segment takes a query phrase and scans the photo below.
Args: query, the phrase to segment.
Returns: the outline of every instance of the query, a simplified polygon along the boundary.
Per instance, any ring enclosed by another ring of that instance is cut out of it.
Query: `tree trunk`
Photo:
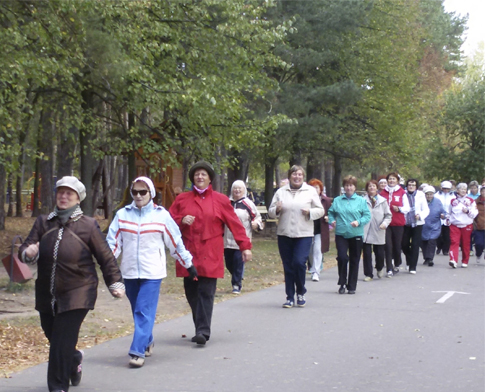
[[[53,112],[50,110],[43,110],[41,113],[41,130],[39,148],[39,152],[44,154],[43,158],[40,162],[41,192],[41,212],[45,214],[49,213],[54,208],[53,185],[53,157],[54,151],[53,147],[54,133],[54,129]]]
[[[5,201],[5,194],[6,172],[5,167],[4,165],[0,163],[0,230],[5,230],[5,207],[4,209]]]
[[[34,189],[34,194],[32,210],[32,217],[38,217],[41,213],[39,206],[40,197],[39,193],[40,175],[40,159],[38,156],[35,161],[35,168]]]
[[[334,167],[333,186],[332,197],[335,197],[340,196],[341,192],[341,180],[342,166],[341,157],[336,155],[334,155]]]
[[[315,156],[317,155],[312,155],[308,158],[307,167],[306,180],[307,182],[311,179],[315,178],[320,180],[323,182],[324,178],[323,169],[323,163],[324,159],[321,155]]]
[[[7,217],[13,217],[13,189],[12,185],[13,181],[13,175],[11,172],[8,176],[7,181],[7,190],[8,200]]]
[[[278,158],[267,158],[265,162],[265,191],[264,198],[265,206],[269,207],[271,203],[273,197],[274,189],[274,177],[275,165]]]
[[[16,217],[23,217],[22,193],[23,183],[24,168],[25,148],[24,148],[26,136],[26,133],[23,129],[19,134],[19,138],[20,152],[18,161],[19,163],[19,171],[16,177]]]
[[[230,190],[232,185],[234,181],[239,180],[245,181],[247,179],[247,175],[249,167],[249,163],[248,154],[244,152],[240,152],[232,151],[230,154],[233,159],[237,162],[231,167],[227,168],[227,175],[228,187],[227,194],[230,195]]]
[[[104,169],[102,173],[102,177],[103,199],[103,203],[104,215],[105,219],[111,219],[111,186],[112,182],[110,176],[111,158],[106,156],[105,160]]]
[[[93,192],[92,183],[94,168],[94,164],[95,164],[92,152],[92,148],[89,143],[91,136],[91,132],[90,128],[91,124],[90,116],[94,106],[93,92],[86,90],[82,92],[83,102],[82,106],[84,111],[85,117],[79,134],[80,140],[80,162],[81,182],[85,185],[86,191],[86,199],[81,203],[81,207],[85,215],[92,216],[94,215],[93,202]]]
[[[332,172],[333,172],[332,160],[330,158],[326,158],[328,159],[325,159],[325,178],[324,176],[325,182],[324,180],[325,194],[330,197],[331,197],[332,191],[332,180],[333,176]]]
[[[92,203],[93,211],[96,212],[102,201],[101,184],[102,178],[102,174],[104,170],[105,163],[103,159],[98,162],[98,163],[97,167],[93,176],[92,183],[93,190]]]
[[[72,126],[66,131],[61,131],[60,136],[59,143],[57,151],[58,152],[57,157],[57,178],[59,179],[65,176],[73,176],[73,163],[75,154],[76,146],[76,140],[79,140],[79,130],[76,126]]]

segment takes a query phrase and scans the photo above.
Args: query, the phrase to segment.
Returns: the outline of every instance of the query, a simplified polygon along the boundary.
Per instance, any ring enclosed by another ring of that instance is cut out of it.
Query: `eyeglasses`
[[[149,190],[138,190],[132,189],[132,192],[133,196],[139,195],[143,196],[147,195],[148,191]]]

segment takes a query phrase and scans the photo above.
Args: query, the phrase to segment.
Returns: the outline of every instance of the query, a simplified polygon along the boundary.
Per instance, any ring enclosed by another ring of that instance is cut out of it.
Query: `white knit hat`
[[[452,188],[452,185],[450,181],[444,181],[442,183],[441,181],[441,186],[442,190],[443,188],[450,189]]]
[[[151,179],[147,177],[143,176],[139,176],[141,177],[138,177],[133,181],[130,189],[130,193],[132,196],[133,197],[132,191],[134,183],[141,181],[142,182],[146,183],[149,189],[150,193],[152,199],[155,198],[156,194],[155,188],[153,183]]]
[[[77,177],[69,176],[65,176],[56,182],[56,189],[61,187],[65,187],[69,188],[73,190],[77,193],[80,200],[81,201],[85,200],[86,194],[86,189],[83,183],[76,178]]]
[[[434,187],[429,185],[427,186],[423,189],[423,191],[425,194],[429,192],[433,193],[433,195],[436,191]]]

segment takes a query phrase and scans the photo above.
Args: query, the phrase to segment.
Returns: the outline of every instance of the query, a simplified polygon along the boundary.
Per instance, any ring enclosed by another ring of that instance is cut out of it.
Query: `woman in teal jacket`
[[[335,241],[337,249],[337,257],[339,277],[338,284],[340,287],[338,291],[340,295],[345,293],[346,286],[349,294],[355,294],[358,277],[359,265],[363,244],[364,226],[371,220],[371,214],[365,199],[355,193],[357,183],[357,179],[353,176],[349,175],[343,179],[343,185],[345,194],[334,199],[333,203],[328,213],[329,221],[335,229]]]

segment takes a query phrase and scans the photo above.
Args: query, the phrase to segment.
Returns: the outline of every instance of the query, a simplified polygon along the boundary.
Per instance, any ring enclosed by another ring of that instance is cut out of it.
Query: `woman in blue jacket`
[[[357,183],[357,179],[353,176],[349,175],[343,179],[344,195],[335,198],[328,214],[329,222],[335,229],[335,241],[337,249],[337,257],[339,277],[338,284],[340,287],[338,291],[340,295],[345,293],[346,286],[349,294],[355,294],[358,277],[359,265],[363,244],[364,227],[371,219],[371,214],[365,199],[355,193]],[[347,264],[349,265],[347,277]]]
[[[421,243],[423,254],[423,258],[425,259],[424,264],[432,267],[434,263],[433,259],[436,251],[437,241],[441,233],[441,219],[445,219],[446,212],[441,201],[438,198],[434,197],[435,193],[435,188],[431,186],[427,186],[422,190],[425,194],[429,209],[429,214],[425,219],[422,231],[422,243]]]

